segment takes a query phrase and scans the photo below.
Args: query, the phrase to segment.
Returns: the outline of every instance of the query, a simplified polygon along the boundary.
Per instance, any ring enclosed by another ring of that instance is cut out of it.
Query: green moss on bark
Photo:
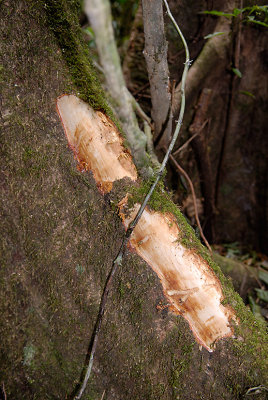
[[[48,25],[53,32],[56,38],[64,59],[68,67],[72,79],[77,89],[77,96],[88,103],[93,109],[101,110],[107,115],[119,126],[119,124],[112,112],[106,100],[105,94],[100,84],[97,73],[90,60],[89,50],[82,36],[82,31],[79,24],[79,14],[81,11],[80,1],[76,0],[39,0],[40,4],[46,12]]]
[[[255,318],[250,309],[246,307],[241,298],[235,291],[232,284],[231,279],[225,276],[218,265],[213,259],[207,248],[201,243],[194,230],[185,219],[178,206],[175,205],[170,196],[164,189],[164,185],[161,181],[153,194],[148,204],[150,208],[156,211],[171,213],[176,219],[181,232],[178,238],[179,242],[188,249],[192,249],[203,258],[214,272],[221,282],[224,297],[223,304],[231,306],[235,310],[239,323],[237,325],[233,323],[235,334],[235,339],[229,339],[232,343],[235,353],[244,359],[248,367],[251,371],[258,370],[260,375],[267,376],[268,364],[267,358],[268,348],[266,326]],[[138,187],[131,187],[129,191],[132,195],[129,199],[128,206],[131,210],[135,203],[142,203],[150,187],[152,182],[148,181],[142,184]],[[252,384],[256,383],[256,376],[248,374]]]

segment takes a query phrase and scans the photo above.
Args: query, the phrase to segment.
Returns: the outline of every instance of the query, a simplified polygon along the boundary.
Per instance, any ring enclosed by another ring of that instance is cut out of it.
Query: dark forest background
[[[225,17],[228,29],[218,38],[224,41],[228,36],[228,45],[223,52],[220,48],[207,62],[214,64],[205,76],[200,75],[200,79],[186,99],[186,115],[181,134],[177,147],[182,146],[196,131],[196,124],[206,124],[201,133],[185,149],[174,157],[182,165],[192,179],[197,195],[199,207],[199,214],[205,234],[210,243],[231,243],[243,252],[254,251],[268,254],[268,204],[267,159],[268,138],[267,131],[267,67],[268,63],[267,36],[267,10],[261,8],[266,2],[259,2],[259,6],[254,8],[255,2],[200,1],[178,1],[170,0],[170,7],[187,40],[193,65],[198,58],[209,38],[217,29],[221,17],[201,12],[217,10],[224,13],[236,8],[249,8],[236,17]],[[141,5],[136,1],[122,1],[111,1],[114,20],[114,26],[128,87],[136,99],[149,115],[151,110],[150,89],[143,52],[144,48],[144,40]],[[168,58],[170,74],[170,84],[176,86],[180,81],[185,57],[183,47],[172,24],[166,16],[166,36],[168,43]],[[188,219],[194,223],[193,212],[193,200],[183,177],[179,175],[174,166],[170,163],[166,183],[168,188],[173,191],[175,200],[182,208]],[[163,150],[155,143],[159,158],[163,157]],[[199,108],[203,108],[201,115],[196,115]],[[89,44],[94,49],[94,38]]]

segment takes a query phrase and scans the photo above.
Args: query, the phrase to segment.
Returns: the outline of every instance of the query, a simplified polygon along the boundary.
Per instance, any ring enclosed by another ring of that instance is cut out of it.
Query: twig
[[[138,115],[151,126],[151,120],[142,109],[141,107],[132,94],[131,94],[129,90],[128,93],[130,97],[132,104],[134,110],[137,114]]]
[[[254,274],[252,272],[250,268],[247,264],[243,262],[244,263],[242,263],[249,273],[256,281],[258,283],[259,287],[263,289],[263,285],[258,277],[259,276],[257,276]]]
[[[149,87],[149,82],[146,82],[142,87],[138,87],[134,92],[133,90],[133,96],[137,96],[136,95],[140,94],[140,92],[141,92]]]
[[[234,67],[238,69],[239,69],[240,54],[241,48],[241,27],[242,17],[242,13],[241,13],[238,18],[238,28],[237,37],[235,45],[234,63]],[[240,0],[240,3],[239,6],[241,10],[243,7],[243,0]]]
[[[161,178],[163,174],[170,155],[174,147],[176,141],[178,137],[182,123],[183,118],[185,109],[185,87],[186,79],[189,68],[191,64],[188,47],[184,37],[173,16],[170,11],[167,0],[163,0],[167,10],[167,13],[174,25],[183,43],[185,50],[186,56],[186,60],[184,64],[184,67],[181,84],[181,103],[179,117],[173,137],[163,160],[160,168],[156,176],[155,180],[145,198],[136,215],[134,219],[130,224],[128,230],[131,229],[131,233],[137,224],[142,214],[150,199],[153,192]]]
[[[136,112],[143,120],[147,121],[148,124],[151,125],[151,121],[150,119],[143,110],[129,90],[126,88],[132,104],[133,108]],[[93,61],[93,64],[99,72],[100,72],[104,75],[105,75],[105,71],[104,70],[96,61]]]
[[[197,204],[195,192],[194,187],[190,178],[186,171],[180,166],[173,156],[174,155],[170,155],[170,158],[179,172],[183,174],[187,181],[190,187],[192,193],[194,206],[195,216],[196,222],[198,226],[200,233],[201,236],[203,240],[211,254],[212,254],[212,250],[207,240],[204,235],[200,222],[198,214]]]
[[[94,59],[93,64],[97,70],[103,74],[104,76],[105,72],[104,69],[99,65],[97,61],[96,62]]]
[[[104,390],[102,395],[101,400],[103,400],[106,392],[106,390]]]
[[[151,133],[152,125],[151,120],[146,114],[141,107],[132,94],[129,91],[129,96],[130,96],[133,108],[136,113],[144,122],[144,132],[147,139],[147,151],[151,159],[152,163],[154,167],[159,168],[160,164],[154,151],[154,147],[152,138]]]
[[[159,168],[160,166],[160,164],[156,155],[154,151],[154,147],[153,140],[152,136],[151,129],[150,125],[145,121],[144,122],[144,132],[147,138],[147,151],[151,159],[152,163],[155,168]]]
[[[150,125],[151,125],[151,120],[142,109],[141,107],[129,90],[126,88],[128,94],[132,104],[134,110],[137,114],[138,115]],[[104,76],[105,74],[105,72],[103,68],[95,61],[93,61],[93,64],[99,72],[101,72]]]
[[[208,118],[202,125],[198,131],[199,132],[197,132],[193,135],[180,147],[171,155],[175,156],[185,149],[195,137],[199,135],[204,128],[208,122]]]
[[[85,375],[82,371],[82,375],[84,375],[83,379],[81,379],[80,384],[76,390],[78,394],[74,396],[74,400],[78,400],[82,398],[81,397],[86,387],[92,369],[94,357],[98,340],[98,334],[100,330],[102,322],[104,311],[108,296],[111,284],[112,278],[116,271],[118,266],[121,266],[125,250],[125,246],[127,242],[132,231],[130,232],[127,231],[122,241],[119,252],[118,252],[117,256],[113,262],[110,272],[106,281],[99,308],[99,310],[95,326],[93,331],[88,353],[89,357],[86,371]]]
[[[142,93],[136,96],[138,96],[140,98],[138,99],[143,98],[151,99],[151,95],[150,94]]]
[[[239,288],[239,292],[238,292],[242,298],[242,294],[247,280],[247,276],[248,275],[244,274],[243,275],[242,281]]]
[[[156,138],[154,140],[154,144],[155,148],[160,147],[164,144],[169,141],[170,138],[166,135],[165,134],[166,131],[169,124],[172,120],[173,117],[172,112],[172,107],[175,89],[175,80],[174,80],[171,87],[170,96],[169,108],[168,108],[166,116],[161,128],[160,132],[158,133]]]
[[[7,398],[5,390],[4,382],[2,383],[1,392],[2,397],[3,395],[3,400],[7,400]]]
[[[268,393],[268,388],[263,385],[259,385],[259,386],[249,388],[245,394],[245,396],[246,396],[250,395],[254,393],[258,393],[262,391],[267,391]]]
[[[151,119],[149,118],[143,110],[140,105],[136,100],[135,98],[127,88],[126,88],[134,110],[139,117],[148,123],[150,127],[152,127],[151,123]],[[104,75],[105,75],[105,72],[103,68],[95,61],[93,61],[94,66]]]
[[[186,149],[190,143],[195,137],[199,135],[200,132],[198,132],[196,133],[189,138],[186,142],[175,151],[172,155],[175,156]]]
[[[167,0],[163,0],[166,6],[167,12],[175,27],[184,45],[186,56],[186,61],[185,61],[181,84],[181,103],[179,117],[174,134],[163,161],[154,181],[151,187],[138,211],[134,219],[130,224],[125,234],[121,244],[119,252],[113,262],[111,270],[106,281],[100,305],[97,320],[92,335],[88,355],[89,353],[87,368],[84,376],[76,390],[77,395],[72,399],[77,400],[81,399],[91,373],[95,353],[98,340],[98,335],[100,330],[106,303],[112,279],[118,267],[122,265],[122,262],[125,251],[126,245],[133,231],[140,219],[145,208],[149,201],[152,194],[163,174],[170,155],[172,151],[179,134],[182,123],[185,107],[185,84],[187,75],[191,62],[189,56],[189,52],[187,44],[182,33],[179,28],[170,11]]]

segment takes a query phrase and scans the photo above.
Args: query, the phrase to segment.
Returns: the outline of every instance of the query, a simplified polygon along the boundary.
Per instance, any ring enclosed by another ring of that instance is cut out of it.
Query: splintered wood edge
[[[113,122],[102,112],[93,110],[89,105],[80,99],[73,95],[62,95],[56,100],[57,111],[59,115],[70,147],[74,153],[75,158],[78,163],[78,169],[81,171],[92,171],[95,180],[101,192],[106,193],[111,191],[114,181],[124,178],[129,178],[135,182],[137,179],[137,172],[131,156],[129,152],[123,145],[123,141],[117,128]]]
[[[197,341],[209,351],[213,351],[216,342],[222,338],[234,336],[231,321],[238,322],[233,309],[229,306],[223,306],[222,302],[224,298],[220,281],[206,261],[194,251],[186,248],[180,244],[179,239],[180,230],[174,216],[170,214],[164,214],[150,210],[146,207],[130,238],[130,247],[149,264],[159,277],[162,285],[164,294],[171,306],[171,310],[183,316],[187,321]],[[125,199],[120,202],[120,213],[126,230],[141,205],[137,204],[126,216],[124,210]]]
[[[222,338],[233,336],[232,321],[238,323],[234,310],[229,306],[224,306],[222,302],[224,298],[220,281],[206,261],[193,250],[186,249],[179,241],[180,229],[173,215],[152,211],[146,208],[143,213],[129,240],[130,247],[149,264],[159,277],[162,285],[164,294],[170,303],[172,311],[183,316],[188,322],[197,341],[209,351],[213,351],[215,343]],[[87,104],[73,95],[63,95],[57,99],[57,109],[70,147],[81,171],[91,171],[101,192],[106,193],[111,190],[114,181],[127,177],[134,181],[137,181],[137,172],[129,152],[124,146],[118,130],[114,124],[106,115],[99,111],[95,111]],[[133,209],[125,213],[124,209],[127,203],[127,195],[119,204],[121,218],[126,229],[135,216],[140,205],[136,204]]]

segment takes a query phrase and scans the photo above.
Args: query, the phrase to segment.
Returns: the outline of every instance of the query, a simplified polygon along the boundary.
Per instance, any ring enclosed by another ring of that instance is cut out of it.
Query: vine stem
[[[149,190],[134,219],[130,224],[122,240],[119,252],[114,260],[104,288],[99,308],[98,316],[95,325],[92,335],[88,353],[88,361],[86,370],[84,369],[82,373],[85,376],[80,381],[78,389],[74,392],[79,393],[72,398],[75,400],[81,399],[91,373],[98,339],[98,334],[100,330],[106,303],[111,284],[112,279],[118,267],[122,265],[122,262],[125,251],[126,245],[134,229],[141,218],[142,214],[163,174],[171,153],[177,140],[181,127],[185,109],[185,85],[188,71],[191,64],[188,47],[186,41],[169,8],[167,0],[163,0],[167,11],[167,13],[174,25],[183,43],[185,49],[186,59],[185,61],[181,84],[181,102],[179,118],[171,141],[154,182]]]
[[[173,149],[178,137],[182,123],[183,118],[185,109],[185,87],[187,75],[189,68],[191,64],[188,47],[185,39],[170,10],[167,0],[163,0],[167,10],[167,13],[174,25],[183,43],[185,49],[186,59],[184,65],[184,67],[181,84],[181,103],[179,117],[173,136],[160,168],[155,179],[155,180],[145,198],[129,228],[133,230],[137,224],[144,210],[150,199],[152,194],[160,180],[163,174],[168,161],[170,155]]]

